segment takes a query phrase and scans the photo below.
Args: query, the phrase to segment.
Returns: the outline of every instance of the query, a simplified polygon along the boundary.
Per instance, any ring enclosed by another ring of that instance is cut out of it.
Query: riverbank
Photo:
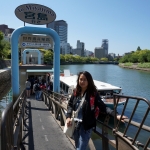
[[[147,71],[150,72],[150,68],[139,67],[139,64],[137,63],[133,63],[129,65],[128,65],[125,63],[119,63],[118,65],[123,68],[125,68],[137,70]]]

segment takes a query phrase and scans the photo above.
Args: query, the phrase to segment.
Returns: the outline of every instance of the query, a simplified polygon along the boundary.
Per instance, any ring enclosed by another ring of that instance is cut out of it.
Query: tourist
[[[33,90],[34,78],[32,77],[30,77],[31,87],[31,95],[34,93]]]
[[[41,91],[40,86],[37,80],[35,80],[35,84],[33,86],[33,90],[35,94],[35,99],[38,100],[39,100],[40,96],[39,93],[40,95],[40,89]]]
[[[27,79],[25,83],[26,93],[26,95],[29,99],[30,96],[30,91],[31,93],[30,89],[31,91],[30,87],[31,89],[31,83],[27,77]]]
[[[114,116],[114,111],[107,107],[101,99],[94,84],[92,77],[90,73],[86,71],[82,72],[80,72],[77,79],[77,85],[75,90],[70,99],[68,103],[67,110],[67,114],[66,118],[68,128],[70,125],[71,127],[71,118],[73,109],[75,111],[79,105],[83,96],[85,95],[85,98],[83,104],[78,113],[77,119],[81,121],[82,122],[76,122],[76,127],[74,132],[73,137],[75,141],[76,150],[86,150],[89,140],[91,136],[92,130],[95,126],[96,128],[96,117],[98,117],[98,112],[100,109],[100,112],[109,114],[113,116]],[[128,118],[126,116],[122,116],[121,122],[122,120],[123,122],[125,118]],[[117,113],[117,119],[120,119],[121,115],[118,115]]]

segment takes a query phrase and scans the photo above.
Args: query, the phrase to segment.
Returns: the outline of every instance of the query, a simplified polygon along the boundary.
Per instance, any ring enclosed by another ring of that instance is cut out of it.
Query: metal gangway
[[[53,147],[53,149],[63,149],[63,143],[64,142],[69,144],[65,146],[70,146],[70,149],[75,149],[74,140],[70,138],[63,134],[63,130],[66,119],[66,115],[68,96],[58,93],[53,92],[49,93],[47,91],[43,91],[41,101],[38,101],[39,105],[38,106],[33,106],[34,98],[28,99],[26,98],[25,89],[20,95],[14,104],[11,102],[2,113],[1,124],[1,150],[20,150],[28,149],[37,150],[36,145],[32,145],[33,139],[37,138],[33,136],[37,136],[42,133],[37,131],[37,134],[32,130],[37,127],[32,128],[36,120],[31,114],[31,111],[39,109],[44,114],[43,117],[47,117],[47,119],[50,114],[53,118],[53,122],[58,125],[53,125],[59,132],[51,135],[57,141],[55,142],[59,141],[59,138],[66,139],[58,146],[53,143],[48,143],[50,147],[48,148],[51,149]],[[97,125],[96,129],[93,129],[94,134],[95,134],[101,139],[102,143],[99,149],[108,150],[110,149],[110,145],[117,150],[139,150],[137,149],[146,150],[150,150],[150,125],[147,125],[147,119],[150,119],[150,101],[144,98],[139,97],[129,96],[114,94],[114,105],[115,115],[117,112],[118,100],[121,98],[126,98],[126,102],[124,105],[120,114],[123,115],[126,113],[128,105],[130,105],[131,101],[135,103],[131,109],[131,112],[127,119],[125,119],[125,126],[123,130],[120,129],[121,125],[121,120],[117,121],[115,117],[113,119],[113,125],[109,124],[111,119],[110,115],[105,115],[104,120],[97,120]],[[140,103],[144,103],[146,107],[142,108],[144,112],[144,114],[138,122],[134,121],[134,116],[139,109]],[[91,138],[88,145],[88,149],[93,150],[97,149],[92,139]],[[139,138],[143,132],[147,133],[143,141]],[[130,134],[132,128],[136,128],[135,134]],[[40,145],[44,145],[47,143],[41,143],[41,141],[36,141],[34,144],[36,143]],[[30,135],[32,140],[27,140]],[[29,122],[29,118],[31,119]],[[53,146],[57,146],[55,148]]]

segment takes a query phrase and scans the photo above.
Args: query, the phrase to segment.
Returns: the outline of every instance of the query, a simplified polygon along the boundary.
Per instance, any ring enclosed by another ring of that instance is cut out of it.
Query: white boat
[[[113,95],[113,93],[121,94],[122,88],[120,87],[114,86],[110,84],[96,80],[94,80],[94,83],[97,88],[98,92],[99,92],[100,96],[104,102],[107,106],[113,108],[114,104]],[[71,74],[70,75],[70,71],[68,70],[64,70],[64,73],[61,73],[60,76],[60,86],[61,92],[62,90],[64,94],[72,95],[71,94],[73,93],[73,89],[76,87],[77,81],[77,77],[79,76]],[[121,105],[125,103],[126,99],[119,99],[118,105]],[[52,75],[52,79],[53,81],[53,77]]]

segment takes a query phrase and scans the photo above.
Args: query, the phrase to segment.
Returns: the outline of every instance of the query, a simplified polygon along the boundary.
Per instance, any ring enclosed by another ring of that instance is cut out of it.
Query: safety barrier
[[[3,112],[2,114],[1,123],[1,150],[17,150],[21,148],[22,144],[22,132],[24,124],[25,109],[26,105],[26,98],[25,89],[18,98],[14,104],[13,103],[13,102],[10,103]]]
[[[92,130],[102,139],[102,147],[101,149],[109,150],[110,148],[109,144],[111,145],[118,150],[136,150],[138,149],[149,150],[150,143],[150,139],[149,135],[146,140],[145,138],[146,143],[143,143],[139,141],[137,141],[137,137],[140,135],[140,131],[145,130],[148,134],[150,131],[150,126],[146,125],[143,123],[147,120],[145,119],[150,119],[150,113],[149,115],[150,109],[150,101],[146,100],[145,98],[129,96],[114,94],[114,104],[115,116],[117,112],[117,108],[119,99],[124,98],[126,99],[126,102],[122,109],[121,118],[124,114],[127,106],[131,100],[134,100],[136,103],[133,109],[133,111],[131,111],[131,116],[124,120],[127,125],[125,128],[124,132],[120,131],[119,130],[119,129],[121,125],[121,120],[117,121],[116,117],[114,117],[114,125],[110,127],[109,122],[110,116],[106,115],[105,119],[103,121],[97,120],[97,124],[100,124],[101,128],[97,126],[96,130]],[[43,91],[43,100],[47,106],[48,108],[52,113],[57,122],[61,127],[63,129],[66,119],[66,114],[67,106],[68,96],[61,94],[52,92],[51,94],[50,94],[45,91],[44,93]],[[141,123],[136,122],[132,120],[139,103],[141,101],[145,103],[147,107],[147,110],[145,107],[145,113],[141,122]],[[138,128],[136,135],[133,138],[129,136],[126,135],[128,129],[129,131],[129,126],[134,126]],[[96,149],[91,139],[90,138],[89,147],[92,150]],[[112,134],[108,133],[112,131]]]
[[[145,150],[150,150],[150,127],[147,122],[150,118],[150,101],[144,98],[138,97],[129,96],[114,94],[114,105],[115,115],[117,112],[117,108],[118,104],[117,103],[120,98],[125,98],[126,101],[120,113],[121,117],[128,111],[128,107],[130,104],[130,116],[129,114],[128,119],[125,119],[125,126],[124,131],[120,130],[121,124],[121,120],[117,121],[115,116],[114,119],[113,125],[109,125],[111,118],[107,114],[103,121],[101,119],[101,115],[97,121],[97,126],[95,130],[92,131],[101,138],[102,142],[102,147],[99,149],[109,150],[111,145],[118,150],[136,150],[140,149]],[[16,150],[24,148],[22,143],[23,137],[22,133],[26,128],[25,118],[27,112],[26,108],[27,106],[25,90],[24,90],[13,105],[11,102],[2,113],[1,126],[1,150]],[[69,96],[53,92],[49,93],[47,91],[43,91],[42,98],[43,102],[44,102],[56,121],[60,126],[63,130],[66,119],[67,103],[69,99]],[[139,109],[140,109],[141,103],[144,104],[144,108],[142,109],[144,117],[140,116],[140,121],[134,121],[134,116]],[[89,146],[90,150],[95,150],[96,148],[93,141],[90,138]],[[132,127],[136,127],[135,134],[130,134]],[[134,102],[133,108],[131,108],[130,101]],[[141,137],[142,135],[144,130],[144,141]],[[68,137],[70,141],[74,144],[74,141]]]

